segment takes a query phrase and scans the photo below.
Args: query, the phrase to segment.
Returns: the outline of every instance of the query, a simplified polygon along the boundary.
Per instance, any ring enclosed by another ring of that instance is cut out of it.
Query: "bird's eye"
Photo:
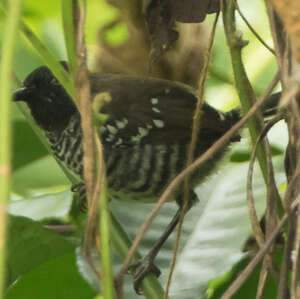
[[[60,84],[58,80],[54,77],[54,78],[51,79],[50,84],[57,85],[59,85]]]

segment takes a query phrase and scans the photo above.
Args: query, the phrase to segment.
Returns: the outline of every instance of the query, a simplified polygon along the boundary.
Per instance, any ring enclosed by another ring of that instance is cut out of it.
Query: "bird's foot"
[[[134,283],[134,288],[136,293],[140,295],[142,294],[141,289],[141,285],[143,280],[147,275],[151,273],[155,275],[157,277],[159,277],[161,273],[160,269],[154,264],[153,258],[146,256],[146,257],[134,263],[129,266],[129,271],[132,275],[133,273]]]
[[[79,203],[78,201],[79,208],[82,212],[86,212],[87,210],[86,190],[85,184],[81,182],[82,183],[73,184],[71,187],[71,191],[74,192],[78,193],[79,197]]]

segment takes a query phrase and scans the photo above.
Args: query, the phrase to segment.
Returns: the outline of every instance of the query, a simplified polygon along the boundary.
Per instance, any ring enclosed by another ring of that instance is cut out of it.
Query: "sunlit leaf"
[[[41,220],[47,218],[61,218],[66,217],[70,209],[72,201],[72,194],[70,190],[62,192],[42,195],[33,198],[13,201],[9,202],[8,210],[10,214],[15,215],[22,216],[30,218],[34,220]]]
[[[232,164],[223,169],[219,177],[219,181],[215,183],[214,189],[204,210],[201,216],[195,221],[193,230],[179,258],[176,266],[172,288],[172,292],[175,298],[194,298],[202,298],[199,294],[203,295],[210,280],[225,273],[246,254],[241,251],[246,240],[251,232],[251,228],[250,223],[246,200],[246,179],[248,163],[241,163],[236,165]],[[254,194],[256,201],[256,208],[259,218],[263,215],[265,208],[265,194],[264,181],[256,168],[254,184]],[[280,185],[286,181],[281,157],[274,158],[277,183]]]

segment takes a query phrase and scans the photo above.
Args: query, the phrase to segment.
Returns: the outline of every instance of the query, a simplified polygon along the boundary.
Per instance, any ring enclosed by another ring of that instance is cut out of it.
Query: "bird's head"
[[[26,102],[30,109],[33,117],[38,125],[43,129],[47,131],[55,131],[62,130],[68,123],[73,114],[77,113],[77,109],[71,98],[63,87],[52,73],[45,65],[36,69],[26,77],[21,88],[13,93],[13,100]]]

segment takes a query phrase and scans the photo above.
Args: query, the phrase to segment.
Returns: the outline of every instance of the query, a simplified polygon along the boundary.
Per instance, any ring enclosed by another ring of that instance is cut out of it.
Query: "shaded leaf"
[[[48,188],[54,188],[53,192],[58,189],[64,186],[64,187],[70,184],[68,180],[63,172],[56,162],[51,156],[48,155],[44,157],[36,160],[31,163],[24,166],[19,169],[13,173],[12,184],[12,190],[17,193],[26,197],[30,197],[33,195],[41,194],[41,192]]]
[[[47,261],[20,278],[15,284],[10,287],[4,299],[20,299],[18,298],[27,299],[65,299],[69,298],[76,299],[91,299],[95,297],[96,293],[80,275],[77,269],[75,256],[74,252],[72,252]]]
[[[236,265],[233,268],[229,273],[227,273],[222,277],[216,279],[211,282],[207,292],[208,294],[207,299],[217,299],[221,297],[221,296],[229,286],[237,277],[240,272],[245,268],[251,259],[247,257],[242,260]],[[247,280],[241,287],[232,297],[232,299],[237,299],[241,298],[246,299],[250,299],[255,298],[261,269],[261,262],[253,272]],[[277,290],[277,283],[274,279],[272,275],[269,275],[267,281],[263,294],[263,298],[276,298]],[[281,264],[282,256],[282,251],[277,251],[273,256],[274,261],[278,266]]]
[[[29,125],[26,121],[14,121],[13,124],[13,170],[23,166],[37,159],[47,155],[47,151],[32,130]]]
[[[74,251],[75,246],[72,242],[68,241],[56,233],[43,228],[41,224],[23,217],[15,217],[11,216],[9,220],[7,243],[7,286],[13,282],[18,278],[46,261],[67,253]],[[30,297],[34,299],[39,297]]]

